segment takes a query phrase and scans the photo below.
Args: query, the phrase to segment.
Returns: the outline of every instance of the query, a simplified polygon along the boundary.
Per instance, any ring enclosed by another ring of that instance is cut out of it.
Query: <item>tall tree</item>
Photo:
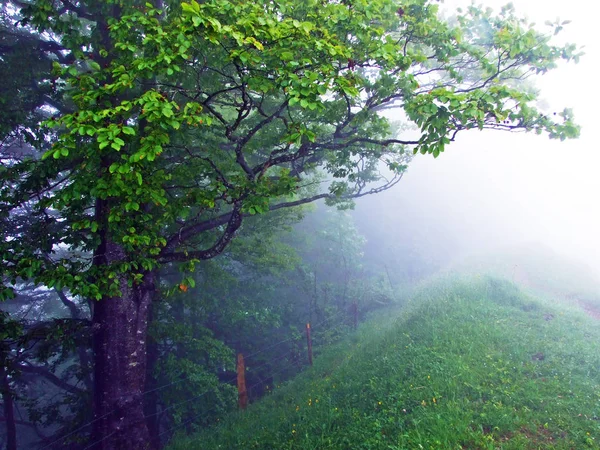
[[[246,2],[241,0],[174,1],[14,0],[4,3],[4,15],[20,15],[4,34],[12,39],[2,50],[2,65],[19,44],[41,61],[53,63],[52,75],[37,69],[26,90],[13,90],[27,108],[2,116],[5,141],[0,169],[0,218],[26,215],[32,234],[2,224],[1,267],[6,298],[20,278],[69,291],[69,295],[93,300],[94,359],[94,449],[143,449],[150,441],[143,408],[148,317],[160,266],[179,262],[192,271],[195,261],[213,258],[225,249],[247,216],[324,199],[339,202],[388,189],[401,180],[407,148],[438,156],[460,131],[475,128],[534,131],[562,139],[579,134],[568,109],[554,117],[535,109],[535,95],[521,90],[515,80],[553,68],[558,60],[576,57],[574,46],[553,47],[549,37],[517,19],[510,8],[495,16],[472,6],[451,25],[437,18],[437,5],[425,0],[383,0]],[[397,107],[416,128],[405,136],[394,136],[380,111]],[[301,186],[319,181],[325,190],[305,197]],[[186,276],[178,285],[183,292],[194,279]],[[3,102],[8,105],[10,90],[3,91]]]

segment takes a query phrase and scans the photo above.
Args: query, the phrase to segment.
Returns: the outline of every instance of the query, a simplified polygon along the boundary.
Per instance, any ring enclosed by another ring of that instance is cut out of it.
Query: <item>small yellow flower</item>
[[[424,399],[421,403],[423,407],[424,405],[424,408],[427,404],[425,400]]]
[[[437,403],[437,401],[435,397],[432,398],[433,403]]]
[[[378,405],[382,405],[382,402],[380,401],[379,400]]]

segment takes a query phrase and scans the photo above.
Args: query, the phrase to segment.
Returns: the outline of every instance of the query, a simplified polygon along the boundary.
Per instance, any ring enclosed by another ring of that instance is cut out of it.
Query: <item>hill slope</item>
[[[391,318],[382,316],[365,323],[355,335],[317,359],[315,366],[244,412],[234,414],[224,423],[194,436],[175,439],[169,450],[210,449],[529,449],[547,448],[568,449],[600,448],[600,324],[582,313],[557,308],[528,297],[511,284],[497,279],[482,278],[469,281],[442,281],[424,288],[409,305]]]
[[[558,253],[543,245],[534,243],[501,250],[489,254],[474,255],[454,264],[450,271],[461,273],[491,273],[511,280],[519,284],[523,288],[529,289],[541,296],[554,298],[580,307],[588,305],[593,308],[600,308],[600,280],[595,272],[587,265],[579,261]]]

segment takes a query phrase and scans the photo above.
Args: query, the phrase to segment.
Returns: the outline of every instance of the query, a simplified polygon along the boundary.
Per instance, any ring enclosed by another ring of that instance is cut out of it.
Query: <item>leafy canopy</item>
[[[7,281],[23,278],[89,298],[119,295],[119,281],[125,277],[131,286],[142,282],[143,274],[167,262],[209,259],[223,251],[246,216],[321,199],[340,202],[388,188],[399,182],[411,150],[438,156],[460,131],[471,129],[527,130],[562,139],[578,135],[570,110],[547,116],[535,107],[536,94],[522,88],[522,78],[554,68],[558,61],[578,58],[575,46],[552,46],[550,37],[517,18],[510,7],[498,14],[472,6],[451,21],[440,20],[436,3],[423,0],[389,0],[245,2],[240,0],[174,1],[66,1],[39,0],[20,3],[19,31],[40,44],[37,50],[54,63],[50,74],[38,80],[38,89],[52,90],[31,114],[0,127],[6,137],[0,174],[0,213],[3,217],[2,270]],[[393,108],[414,128],[396,134],[381,112]],[[117,260],[94,260],[93,254],[106,241],[119,247]],[[8,219],[27,211],[28,227],[10,227]],[[27,153],[13,151],[21,144],[35,149]],[[27,145],[17,139],[27,134]]]

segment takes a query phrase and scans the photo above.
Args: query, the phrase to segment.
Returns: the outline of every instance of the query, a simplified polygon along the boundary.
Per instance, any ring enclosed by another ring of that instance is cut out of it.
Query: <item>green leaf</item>
[[[309,22],[303,22],[301,25],[301,26],[305,33],[310,33],[314,28],[315,27],[313,23]]]

